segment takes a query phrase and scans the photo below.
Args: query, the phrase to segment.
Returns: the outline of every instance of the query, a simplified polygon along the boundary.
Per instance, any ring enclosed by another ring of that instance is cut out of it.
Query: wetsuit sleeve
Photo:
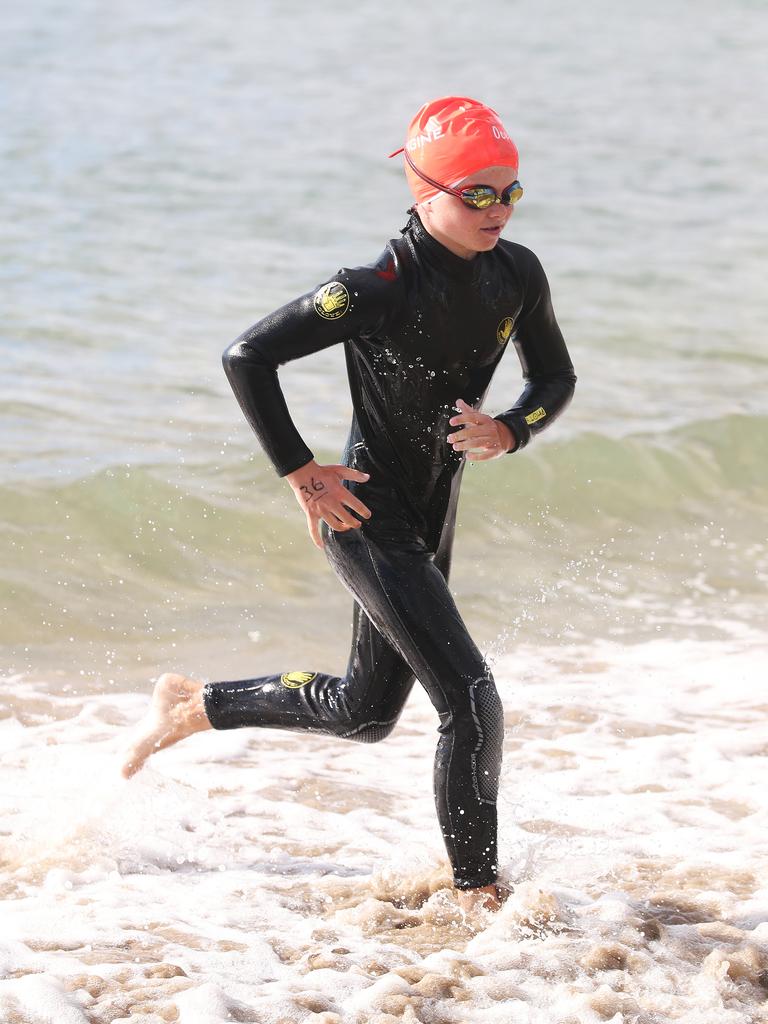
[[[522,276],[525,281],[523,305],[515,327],[514,341],[522,367],[525,384],[524,390],[512,407],[495,417],[510,427],[516,439],[515,453],[526,446],[533,435],[544,429],[558,417],[568,405],[573,395],[576,378],[563,337],[554,315],[548,281],[538,258],[529,250],[523,250],[527,257],[527,267],[522,267]]]
[[[278,367],[285,363],[324,349],[348,339],[375,333],[386,319],[388,297],[385,283],[372,267],[355,270],[341,270],[334,279],[277,310],[255,324],[226,349],[222,358],[225,372],[247,420],[279,476],[285,476],[313,459],[313,453],[301,437],[291,418],[278,378]]]

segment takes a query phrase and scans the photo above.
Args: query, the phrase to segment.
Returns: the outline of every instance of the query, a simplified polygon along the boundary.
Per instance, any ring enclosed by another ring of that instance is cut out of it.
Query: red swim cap
[[[444,185],[452,186],[478,171],[491,166],[509,166],[517,173],[519,159],[517,148],[505,129],[497,113],[477,100],[465,97],[441,97],[423,105],[410,123],[405,148],[413,164],[425,174]],[[438,194],[438,190],[418,176],[406,162],[405,170],[409,185],[417,201],[424,202]],[[392,156],[404,151],[400,148]]]

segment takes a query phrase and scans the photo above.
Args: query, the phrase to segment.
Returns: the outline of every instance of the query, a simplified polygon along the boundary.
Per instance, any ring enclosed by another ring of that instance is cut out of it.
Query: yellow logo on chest
[[[514,328],[514,318],[507,316],[498,325],[496,333],[497,340],[500,345],[506,344],[509,340]]]

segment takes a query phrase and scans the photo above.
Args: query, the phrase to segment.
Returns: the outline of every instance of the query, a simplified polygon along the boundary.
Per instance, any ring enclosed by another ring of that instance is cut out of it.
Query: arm
[[[350,510],[365,518],[370,516],[369,509],[343,485],[343,480],[364,481],[367,475],[343,466],[319,466],[294,425],[278,381],[278,367],[284,363],[353,337],[378,329],[383,321],[389,297],[382,277],[373,267],[357,271],[340,271],[335,279],[267,316],[239,337],[223,354],[224,369],[244,414],[279,475],[286,477],[306,515],[311,538],[318,548],[323,546],[319,525],[322,518],[334,531],[358,528],[362,522]]]
[[[278,369],[280,365],[346,340],[378,329],[383,321],[392,288],[371,267],[353,271],[340,271],[334,279],[277,310],[254,325],[225,350],[223,357],[224,369],[245,416],[279,475],[285,476],[309,462],[314,455],[298,432],[289,413],[278,379]]]
[[[522,309],[516,325],[514,339],[526,383],[523,391],[513,406],[494,418],[512,432],[514,443],[509,452],[518,451],[527,445],[533,435],[546,428],[565,410],[573,395],[576,379],[568,352],[553,311],[549,286],[543,268],[533,253],[525,250],[529,259],[529,264]]]

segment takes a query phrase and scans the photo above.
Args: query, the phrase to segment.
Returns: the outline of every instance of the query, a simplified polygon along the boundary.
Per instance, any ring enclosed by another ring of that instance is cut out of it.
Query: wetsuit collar
[[[474,259],[468,260],[456,255],[434,238],[423,225],[415,211],[403,232],[413,240],[416,250],[438,269],[454,279],[470,281],[477,271],[482,254],[478,254]]]

